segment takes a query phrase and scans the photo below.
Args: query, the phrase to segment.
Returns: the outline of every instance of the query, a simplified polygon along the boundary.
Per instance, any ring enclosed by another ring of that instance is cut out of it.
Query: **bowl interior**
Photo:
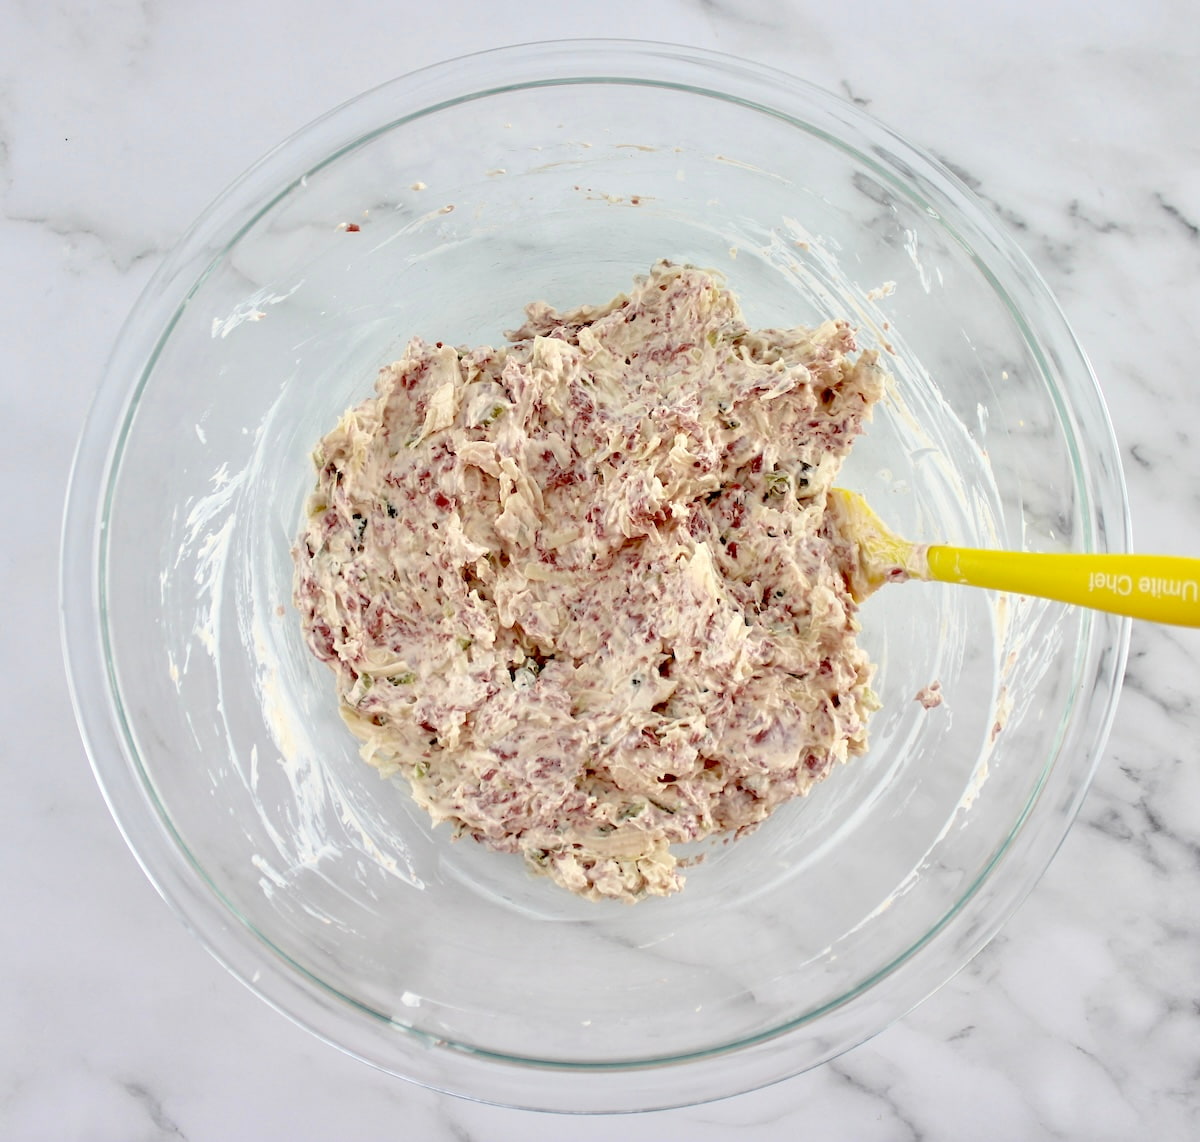
[[[293,544],[312,477],[309,450],[413,334],[457,344],[496,343],[534,298],[562,306],[607,300],[660,257],[721,270],[754,326],[796,325],[845,315],[884,357],[896,381],[842,473],[896,529],[916,539],[1053,551],[1104,547],[1121,487],[1085,457],[1080,419],[1104,420],[1089,374],[1053,307],[1030,311],[1036,294],[959,189],[855,110],[796,84],[772,102],[746,98],[748,77],[708,59],[706,84],[618,75],[553,75],[424,103],[420,91],[385,88],[278,153],[189,240],[192,269],[124,407],[103,485],[98,556],[101,636],[125,758],[97,758],[97,768],[128,767],[165,846],[252,953],[256,971],[293,981],[292,1011],[348,1047],[397,1072],[493,1098],[488,1084],[436,1071],[444,1054],[598,1072],[716,1055],[804,1028],[764,1081],[815,1063],[870,1033],[959,968],[1042,869],[1082,793],[1096,752],[1090,704],[1111,694],[1113,628],[1056,605],[931,584],[889,586],[862,608],[862,639],[878,665],[871,751],[737,843],[702,845],[682,895],[632,906],[579,901],[506,858],[432,828],[400,782],[380,780],[338,718],[330,674],[305,651],[290,600]],[[880,1001],[882,982],[913,961],[912,995]],[[946,704],[927,712],[913,696],[938,679]],[[732,1068],[712,1087],[712,1095],[751,1085]],[[629,1099],[655,1103],[635,1082]]]

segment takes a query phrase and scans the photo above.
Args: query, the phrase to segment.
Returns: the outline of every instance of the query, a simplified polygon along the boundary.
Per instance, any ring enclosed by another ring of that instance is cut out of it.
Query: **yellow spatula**
[[[858,547],[860,567],[849,587],[859,602],[887,581],[909,578],[957,583],[1042,597],[1157,622],[1200,627],[1200,559],[1149,555],[1050,554],[983,550],[940,545],[917,545],[891,532],[859,494],[835,487],[830,493],[829,506],[841,536]]]

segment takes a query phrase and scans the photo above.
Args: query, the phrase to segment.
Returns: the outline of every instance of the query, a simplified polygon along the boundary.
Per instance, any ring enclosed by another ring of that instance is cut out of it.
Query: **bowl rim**
[[[828,1008],[749,1039],[688,1055],[600,1064],[514,1058],[439,1041],[431,1052],[428,1036],[372,1012],[364,1031],[363,1008],[300,970],[225,903],[163,819],[137,761],[105,640],[106,519],[129,419],[181,311],[226,250],[302,178],[380,134],[449,106],[516,90],[567,84],[632,84],[730,100],[813,132],[817,128],[767,101],[803,103],[807,114],[874,139],[874,157],[852,152],[908,199],[921,184],[961,225],[941,219],[949,235],[976,253],[976,265],[1008,307],[1044,369],[1045,328],[1036,337],[1025,314],[1052,328],[1061,369],[1078,375],[1088,407],[1067,406],[1064,394],[1050,384],[1072,453],[1086,541],[1092,550],[1129,549],[1129,507],[1115,434],[1093,371],[1053,296],[1027,257],[946,166],[842,98],[781,70],[705,49],[646,41],[610,39],[544,41],[496,48],[435,63],[366,91],[313,121],[262,157],[204,210],[152,276],[119,333],[79,438],[67,491],[60,564],[60,632],[72,703],[95,776],[114,820],[149,880],[208,951],[260,998],[331,1044],[383,1070],[450,1093],[531,1109],[590,1112],[665,1108],[741,1093],[821,1064],[883,1029],[954,975],[992,938],[1047,868],[1082,803],[1111,727],[1128,647],[1130,620],[1094,613],[1082,621],[1075,668],[1089,684],[1072,715],[1074,738],[1051,753],[1037,791],[994,860],[924,938],[831,1005],[846,1026],[801,1059],[792,1042]],[[926,950],[965,930],[967,952],[949,972]],[[1012,884],[995,884],[994,871],[1028,849],[1037,854],[1031,872]],[[1053,796],[1063,810],[1026,829],[1038,803]],[[1068,744],[1079,753],[1069,776],[1055,762]],[[344,138],[332,151],[324,138],[331,127]],[[482,73],[498,76],[490,87],[473,80]],[[831,132],[825,141],[851,149]]]

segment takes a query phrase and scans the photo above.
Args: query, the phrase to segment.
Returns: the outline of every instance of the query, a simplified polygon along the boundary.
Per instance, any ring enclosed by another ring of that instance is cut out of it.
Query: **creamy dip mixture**
[[[583,897],[631,900],[678,890],[683,882],[672,846],[718,834],[742,834],[866,747],[872,666],[856,642],[856,606],[846,585],[856,556],[825,496],[882,388],[884,375],[872,351],[858,352],[848,323],[753,331],[716,274],[664,262],[609,304],[561,312],[536,302],[504,348],[458,348],[413,339],[400,360],[380,371],[375,397],[346,413],[313,453],[318,477],[297,547],[295,596],[309,647],[334,670],[342,716],[382,775],[401,774],[430,815],[496,850],[521,854],[531,868]]]
[[[935,681],[917,691],[914,699],[928,711],[942,705],[944,699],[940,681]]]

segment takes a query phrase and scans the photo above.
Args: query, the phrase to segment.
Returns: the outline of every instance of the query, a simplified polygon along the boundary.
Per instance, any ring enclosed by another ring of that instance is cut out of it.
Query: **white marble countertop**
[[[377,1073],[326,1046],[256,1001],[192,940],[143,877],[104,808],[74,726],[58,650],[55,582],[60,509],[75,436],[119,323],[166,250],[198,211],[260,153],[332,105],[402,72],[466,50],[563,35],[632,35],[714,47],[783,67],[848,96],[951,164],[986,198],[1052,284],[1093,361],[1117,425],[1140,549],[1200,555],[1200,95],[1200,25],[1188,0],[898,4],[860,0],[821,7],[789,0],[611,0],[603,5],[455,0],[426,3],[136,0],[9,2],[0,7],[0,392],[10,436],[2,458],[10,539],[3,546],[5,728],[0,785],[0,1137],[19,1140],[416,1138],[426,1140],[677,1139],[1186,1139],[1200,1136],[1200,632],[1142,626],[1135,629],[1126,683],[1109,747],[1080,819],[1045,878],[1006,930],[962,974],[906,1019],[833,1064],[773,1088],[708,1106],[620,1120],[567,1120],[458,1102]]]

